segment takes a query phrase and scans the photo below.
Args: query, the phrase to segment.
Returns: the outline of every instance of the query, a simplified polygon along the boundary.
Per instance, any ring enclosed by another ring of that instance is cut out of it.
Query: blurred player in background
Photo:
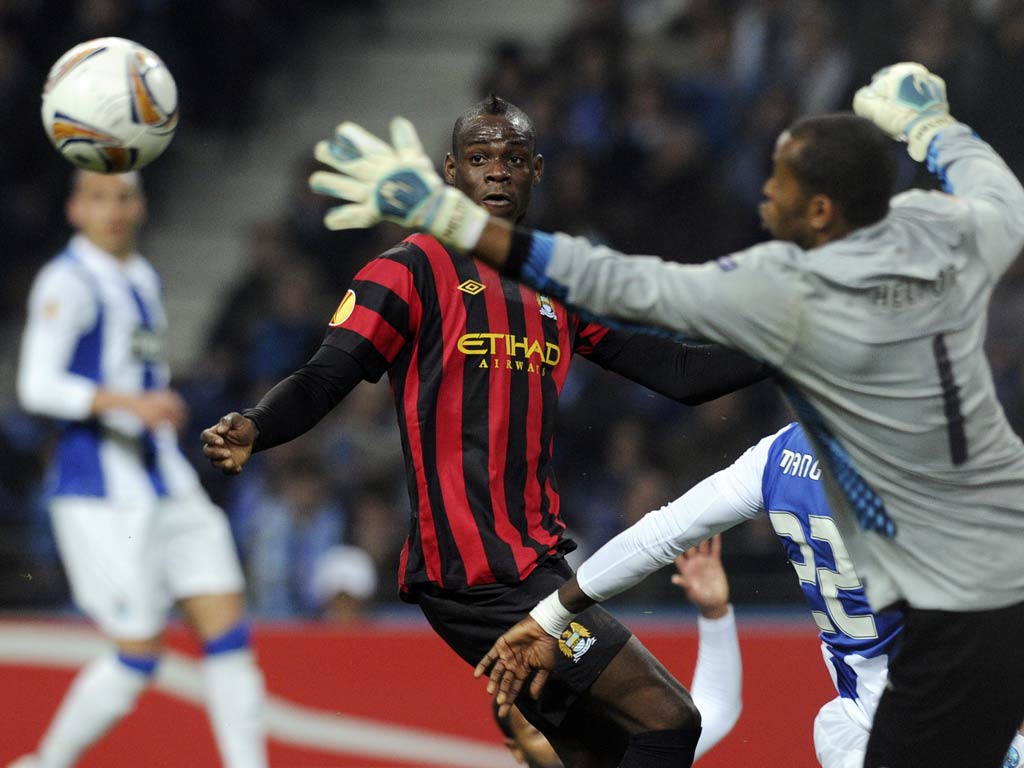
[[[441,182],[420,151],[411,123],[393,120],[393,148],[351,124],[334,140],[354,150],[334,166],[342,173],[332,186],[310,177],[313,188],[353,202],[327,212],[329,227],[366,227],[383,218],[429,232],[540,289],[593,312],[730,344],[774,365],[822,461],[828,499],[874,608],[898,607],[905,613],[902,640],[877,710],[865,759],[865,768],[947,765],[984,768],[997,765],[1024,716],[1024,661],[1017,646],[1024,606],[1024,446],[1005,418],[983,349],[988,304],[994,286],[1024,246],[1024,188],[993,149],[950,115],[944,82],[917,63],[902,63],[880,70],[853,100],[857,114],[803,118],[779,136],[761,209],[763,224],[777,239],[704,265],[690,266],[625,255],[571,237],[514,229]],[[896,173],[888,138],[904,140],[913,159],[927,162],[951,194],[915,190],[889,200]],[[534,613],[550,633],[560,633],[577,607],[553,601]],[[508,654],[492,670],[503,686],[530,672],[530,663]],[[386,194],[397,182],[405,186],[402,198]]]
[[[307,365],[272,389],[254,410],[230,414],[203,433],[204,452],[223,472],[238,473],[253,451],[267,449],[301,435],[325,416],[361,380],[377,381],[386,371],[391,381],[406,460],[412,519],[398,574],[402,598],[418,604],[436,632],[466,661],[473,665],[499,635],[572,574],[563,557],[576,546],[566,538],[551,461],[557,403],[574,352],[681,402],[700,403],[762,378],[763,370],[746,358],[717,348],[616,331],[583,320],[557,301],[501,277],[495,270],[443,247],[435,237],[416,234],[361,269],[332,319],[324,344]],[[699,717],[687,692],[623,625],[601,609],[582,614],[564,636],[562,658],[545,699],[520,703],[524,716],[547,736],[567,765],[689,766],[700,734]],[[445,180],[494,215],[512,223],[521,221],[544,170],[532,123],[520,109],[493,96],[467,110],[454,124],[451,150],[444,162]],[[354,148],[344,142],[317,147],[320,159],[347,158]],[[401,181],[386,191],[397,203],[409,192]]]
[[[729,586],[721,561],[721,544],[719,535],[679,555],[675,560],[677,572],[672,579],[698,609],[698,656],[690,692],[702,716],[702,733],[695,756],[697,760],[730,731],[738,719],[742,708],[742,667],[734,615],[729,602]],[[562,764],[546,738],[525,719],[515,705],[502,715],[496,700],[492,699],[494,718],[505,738],[505,744],[516,760],[530,768],[562,768]]]
[[[207,708],[223,762],[232,768],[259,768],[267,763],[263,724],[264,684],[251,652],[243,602],[244,581],[227,521],[202,490],[197,475],[178,448],[176,431],[185,422],[185,404],[171,388],[162,349],[166,323],[158,275],[136,250],[136,237],[145,215],[145,202],[138,174],[105,175],[76,170],[66,209],[75,233],[63,251],[40,271],[31,291],[18,371],[18,395],[25,410],[57,420],[62,428],[52,466],[51,519],[75,602],[114,643],[114,649],[87,665],[76,678],[34,754],[18,760],[18,768],[65,768],[132,710],[139,695],[151,681],[162,651],[161,634],[174,601],[203,644]]]

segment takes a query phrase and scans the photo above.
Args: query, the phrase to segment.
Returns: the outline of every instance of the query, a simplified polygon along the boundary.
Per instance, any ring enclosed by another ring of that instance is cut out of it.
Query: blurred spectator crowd
[[[1024,102],[1014,95],[1024,92],[1024,2],[991,0],[937,2],[925,0],[588,0],[553,45],[538,47],[528,39],[496,40],[478,82],[479,97],[493,92],[524,108],[534,121],[546,167],[527,224],[582,235],[628,252],[654,253],[680,262],[699,262],[762,239],[756,210],[777,134],[797,116],[848,108],[854,90],[879,67],[898,60],[918,60],[947,79],[954,114],[992,143],[1019,175],[1024,174]],[[335,304],[358,268],[401,236],[394,228],[331,234],[320,224],[327,202],[305,190],[306,166],[297,168],[290,208],[244,232],[249,267],[224,294],[207,343],[189,372],[177,372],[177,384],[192,408],[192,424],[183,439],[215,500],[227,509],[247,571],[254,614],[267,618],[330,617],[347,621],[366,605],[396,600],[396,567],[408,515],[404,468],[388,383],[360,385],[331,416],[304,438],[254,458],[241,481],[223,479],[202,463],[196,434],[227,411],[249,405],[315,351]],[[0,2],[0,94],[11,108],[0,112],[0,224],[6,252],[0,338],[16,344],[28,278],[67,235],[59,223],[67,169],[46,145],[37,124],[38,87],[50,63],[73,42],[105,34],[133,37],[161,51],[193,100],[189,110],[210,130],[244,132],[256,110],[259,77],[287,64],[278,41],[310,34],[318,14],[341,7],[323,0],[240,2],[229,0],[82,0],[78,2]],[[736,458],[744,449],[791,419],[772,385],[765,383],[699,408],[682,407],[582,361],[575,364],[563,394],[555,458],[565,517],[583,554]],[[51,432],[18,412],[13,401],[0,401],[0,608],[48,607],[67,599],[43,507],[40,471]],[[754,521],[725,535],[725,558],[737,602],[799,601],[788,565],[766,521]],[[1024,265],[1015,266],[994,300],[987,347],[1001,398],[1018,433],[1024,429],[1023,355]],[[677,600],[667,577],[654,576],[629,598],[651,604]],[[932,182],[901,152],[900,186],[928,186]],[[216,5],[218,24],[196,23]],[[74,21],[52,24],[57,6]]]

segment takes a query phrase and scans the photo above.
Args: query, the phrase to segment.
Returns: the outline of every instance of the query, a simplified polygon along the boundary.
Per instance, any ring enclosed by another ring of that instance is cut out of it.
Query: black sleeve
[[[516,279],[520,277],[523,266],[528,258],[532,237],[532,231],[522,227],[514,227],[512,234],[509,251],[506,257],[506,261],[501,271],[505,274]]]
[[[368,378],[361,365],[348,353],[325,343],[305,365],[277,384],[263,397],[256,407],[244,411],[243,415],[255,422],[258,432],[253,451],[265,450],[289,441],[303,434],[313,427],[343,399],[359,382]]]
[[[612,330],[601,340],[590,357],[596,363],[672,399],[688,405],[699,405],[767,378],[771,372],[768,366],[733,350],[713,344],[687,343],[640,333],[626,333]]]

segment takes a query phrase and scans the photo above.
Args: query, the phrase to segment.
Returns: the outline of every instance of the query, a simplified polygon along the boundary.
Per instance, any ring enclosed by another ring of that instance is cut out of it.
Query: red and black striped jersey
[[[402,552],[399,579],[402,591],[426,582],[450,589],[492,583],[518,583],[555,550],[568,549],[551,458],[558,400],[574,352],[599,360],[620,347],[614,331],[579,318],[560,303],[511,280],[468,256],[452,255],[430,235],[414,235],[366,265],[357,275],[333,317],[325,342],[357,358],[372,381],[389,374],[401,433],[411,505],[410,532]]]

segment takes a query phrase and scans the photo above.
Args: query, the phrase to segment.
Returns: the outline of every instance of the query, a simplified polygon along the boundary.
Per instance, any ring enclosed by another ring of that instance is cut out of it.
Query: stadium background
[[[42,470],[53,435],[48,426],[19,412],[12,391],[28,281],[69,235],[61,212],[70,169],[47,144],[37,117],[40,87],[52,61],[75,42],[110,34],[136,39],[162,55],[178,81],[183,119],[171,149],[144,173],[151,211],[141,248],[163,273],[172,328],[170,351],[175,381],[192,408],[184,445],[198,461],[198,431],[228,410],[248,404],[309,356],[354,271],[400,236],[387,226],[368,232],[328,233],[319,222],[328,203],[305,190],[312,145],[342,119],[353,119],[380,133],[393,113],[414,119],[433,158],[442,161],[455,115],[491,90],[518,104],[534,118],[547,166],[527,223],[605,241],[626,252],[650,252],[681,261],[700,262],[762,238],[755,212],[775,137],[797,115],[847,108],[854,89],[886,62],[915,59],[947,78],[953,111],[997,148],[1020,175],[1024,170],[1024,5],[1014,1],[798,0],[448,0],[10,0],[0,3],[0,371],[0,678],[4,690],[33,691],[21,704],[7,700],[0,762],[30,747],[76,665],[96,641],[71,608],[43,504]],[[396,603],[394,574],[407,513],[399,442],[387,385],[363,385],[312,434],[253,460],[243,482],[228,482],[199,463],[208,490],[228,512],[247,571],[260,651],[271,692],[330,716],[360,715],[498,744],[481,692],[428,631],[416,610]],[[699,408],[685,408],[578,361],[564,394],[556,458],[566,516],[584,553],[727,462],[790,418],[772,388],[765,384]],[[745,750],[762,764],[811,765],[810,718],[830,690],[792,573],[766,521],[753,521],[725,535],[725,557],[743,632],[747,692],[742,723],[705,765],[735,765]],[[142,759],[134,725],[123,729],[87,765],[122,765],[113,755],[133,754],[133,764],[185,764],[172,750],[185,748],[189,766],[212,760],[212,745],[180,734],[206,728],[200,714],[177,693],[149,695],[138,718],[174,736],[156,758]],[[693,617],[662,573],[616,602],[687,682],[692,668]],[[1000,396],[1018,433],[1024,424],[1021,340],[1024,267],[1016,265],[994,300],[987,345]],[[311,580],[318,558],[336,542],[359,546],[372,557],[379,584],[354,621],[327,616]],[[282,765],[412,765],[393,756],[372,761],[342,734],[338,754],[363,755],[355,762],[329,762],[275,744]],[[901,154],[901,186],[931,183]],[[291,667],[298,652],[320,675],[300,675]],[[403,663],[420,676],[405,680]]]

